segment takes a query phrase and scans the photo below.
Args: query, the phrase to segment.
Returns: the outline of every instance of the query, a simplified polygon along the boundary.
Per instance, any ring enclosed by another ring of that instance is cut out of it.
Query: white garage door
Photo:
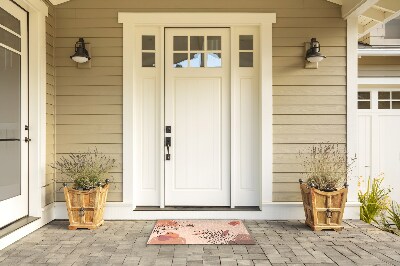
[[[368,90],[360,90],[358,93],[358,174],[366,180],[370,176],[375,177],[381,174],[384,176],[384,185],[393,189],[391,195],[392,199],[400,202],[400,89],[370,89]]]

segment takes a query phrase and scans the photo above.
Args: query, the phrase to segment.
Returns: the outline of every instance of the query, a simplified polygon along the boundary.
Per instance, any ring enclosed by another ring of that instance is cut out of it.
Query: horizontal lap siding
[[[400,77],[400,61],[398,56],[391,56],[393,57],[385,56],[377,57],[373,56],[369,57],[364,56],[364,57],[359,58],[359,77]]]
[[[73,0],[67,3],[57,6],[56,54],[57,76],[57,156],[68,152],[84,150],[88,147],[97,146],[100,150],[122,159],[122,25],[117,23],[118,12],[170,12],[174,11],[219,12],[271,12],[277,14],[277,23],[273,25],[273,53],[274,135],[274,168],[273,201],[297,201],[301,199],[296,184],[300,171],[295,156],[298,150],[311,144],[326,141],[345,143],[346,89],[346,23],[341,18],[340,7],[323,0],[262,0],[180,1],[176,0],[166,1],[155,0],[143,1],[117,0]],[[86,41],[91,43],[92,55],[92,69],[78,69],[68,56],[73,53],[72,48],[78,37],[85,37]],[[317,37],[321,44],[323,53],[329,57],[320,64],[319,70],[304,69],[304,43],[313,37]],[[120,168],[114,173],[115,185],[110,194],[110,201],[122,201],[122,174]],[[57,178],[57,188],[64,178]],[[62,201],[62,193],[58,193],[57,199]]]
[[[49,166],[54,164],[55,158],[55,86],[56,79],[55,68],[55,30],[55,10],[51,3],[47,2],[49,14],[46,18],[46,76],[47,74],[46,83],[46,148],[46,176],[44,185],[42,188],[42,195],[45,197],[42,201],[44,206],[54,202],[55,198],[55,171]]]

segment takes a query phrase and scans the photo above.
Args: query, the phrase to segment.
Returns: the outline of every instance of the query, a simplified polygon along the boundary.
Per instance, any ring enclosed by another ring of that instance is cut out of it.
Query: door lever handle
[[[165,140],[165,145],[167,149],[166,160],[170,160],[171,158],[169,149],[171,146],[171,137],[166,137]]]

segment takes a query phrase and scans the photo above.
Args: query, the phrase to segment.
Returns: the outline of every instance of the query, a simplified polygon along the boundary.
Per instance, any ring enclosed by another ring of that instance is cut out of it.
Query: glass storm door
[[[12,2],[8,0],[0,0],[0,228],[15,221],[28,214],[28,138],[26,143],[24,138],[28,136],[28,131],[24,128],[28,123],[28,86],[27,81],[28,77],[27,66],[28,68],[27,53],[27,13]]]
[[[165,206],[230,206],[230,40],[230,33],[228,28],[168,28],[165,32],[165,74],[165,125],[172,128],[165,133],[165,138],[170,138],[170,142],[166,143],[165,154]]]

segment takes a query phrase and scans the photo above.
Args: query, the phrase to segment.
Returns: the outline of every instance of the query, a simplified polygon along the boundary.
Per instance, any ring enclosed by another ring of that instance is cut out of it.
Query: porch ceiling
[[[342,6],[342,14],[343,18],[347,18],[351,16],[358,16],[358,34],[360,38],[368,34],[373,30],[377,28],[400,15],[400,0],[326,0],[328,1]]]

